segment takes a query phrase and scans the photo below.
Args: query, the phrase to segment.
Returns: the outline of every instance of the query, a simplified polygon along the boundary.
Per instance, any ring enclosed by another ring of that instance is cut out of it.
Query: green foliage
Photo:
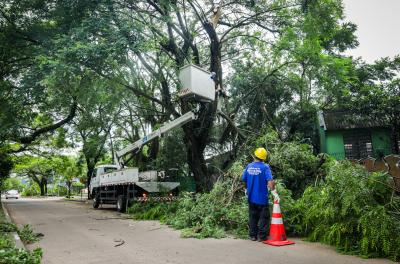
[[[210,192],[194,194],[192,193],[183,193],[179,201],[170,203],[161,203],[153,201],[146,203],[136,203],[128,211],[135,219],[152,220],[160,220],[174,228],[182,230],[181,235],[183,237],[205,238],[209,237],[220,238],[230,235],[237,237],[246,237],[248,233],[247,225],[248,219],[248,203],[243,191],[243,186],[240,181],[244,166],[239,162],[235,162],[229,171],[214,186]],[[277,187],[281,194],[282,200],[286,205],[291,206],[294,202],[291,196],[291,192],[285,189],[283,184],[278,182]]]
[[[166,221],[176,213],[177,207],[177,202],[173,201],[169,202],[162,202],[151,200],[151,196],[147,202],[136,202],[128,209],[128,213],[132,215],[134,219],[139,220],[159,220],[162,222]]]
[[[225,179],[227,180],[217,182],[209,193],[198,194],[194,195],[188,194],[183,195],[179,203],[175,217],[166,222],[178,229],[183,229],[182,236],[187,237],[195,237],[199,238],[212,237],[220,238],[226,235],[225,231],[240,236],[245,236],[247,233],[247,219],[248,215],[247,202],[236,181],[232,179]]]
[[[45,196],[47,193],[47,186],[48,182],[52,180],[54,175],[55,168],[57,165],[56,158],[37,157],[30,155],[21,155],[16,160],[16,164],[14,170],[19,175],[28,177],[40,187],[40,195]]]
[[[39,196],[40,194],[40,190],[39,185],[33,182],[31,182],[22,190],[24,191],[20,194],[23,196]]]
[[[0,224],[0,232],[6,233],[7,232],[14,232],[18,230],[15,224],[10,223],[5,221],[1,221]]]
[[[309,145],[303,144],[297,144],[290,142],[285,142],[275,150],[271,156],[270,164],[273,169],[275,178],[278,179],[282,179],[286,186],[296,194],[301,193],[305,188],[308,185],[314,181],[317,174],[319,159],[314,156],[311,151]]]
[[[0,249],[0,264],[40,264],[43,252],[40,248],[36,248],[31,252],[26,250],[13,248],[11,249]]]
[[[10,172],[13,166],[13,163],[9,154],[7,150],[7,147],[6,149],[0,141],[0,191],[4,189],[5,189],[4,182],[9,175]]]
[[[400,137],[399,133],[400,127],[400,80],[399,76],[400,70],[400,56],[395,56],[393,59],[387,58],[380,59],[369,65],[359,61],[354,65],[353,81],[346,86],[345,93],[338,104],[338,108],[346,108],[364,118],[392,128],[393,141],[396,145]]]
[[[182,229],[181,237],[193,237],[200,238],[213,237],[220,238],[226,236],[226,232],[232,233],[238,236],[244,236],[247,232],[247,202],[241,189],[241,185],[238,181],[238,175],[233,173],[233,169],[230,174],[225,175],[227,179],[218,181],[210,192],[201,194],[183,193],[179,201],[167,203],[152,202],[146,203],[135,203],[129,210],[135,219],[158,219],[167,224],[177,229]],[[236,164],[233,168],[242,170],[241,166]]]
[[[313,154],[312,147],[308,144],[301,143],[297,141],[286,142],[279,139],[277,133],[273,131],[269,131],[256,140],[255,146],[266,146],[269,152],[269,163],[272,169],[272,172],[275,179],[280,179],[286,187],[292,191],[295,197],[300,196],[308,185],[315,182],[316,179],[320,174],[324,174],[323,165],[325,161],[324,157],[318,157]]]
[[[284,186],[283,180],[277,180],[276,187],[281,198],[281,208],[284,215],[284,223],[288,234],[307,237],[310,241],[318,241],[335,246],[339,251],[349,254],[356,254],[366,257],[386,257],[396,260],[400,260],[400,198],[394,195],[391,186],[391,179],[386,173],[368,173],[363,167],[355,166],[349,162],[340,163],[325,156],[326,160],[320,168],[321,173],[319,179],[313,179],[313,184],[309,184],[300,198],[296,201],[292,197],[292,191]],[[156,202],[136,204],[128,211],[137,219],[160,219],[164,223],[181,230],[181,236],[200,238],[212,237],[219,238],[229,235],[237,237],[243,237],[247,236],[248,206],[240,184],[240,178],[244,167],[242,161],[237,161],[225,175],[214,186],[210,192],[197,194],[183,193],[179,201],[167,204],[161,204]],[[282,174],[288,168],[282,167]]]
[[[21,238],[21,240],[25,243],[30,244],[35,242],[39,240],[39,239],[37,235],[33,230],[32,226],[28,224],[27,224],[23,226],[23,228],[18,230],[18,233]]]
[[[158,219],[182,230],[182,236],[207,237],[221,237],[229,233],[241,237],[247,233],[247,206],[240,181],[243,167],[254,147],[265,146],[270,152],[270,164],[278,185],[287,226],[292,232],[337,245],[347,251],[395,256],[391,253],[397,242],[389,239],[383,228],[396,230],[397,199],[391,200],[384,174],[363,175],[369,180],[357,179],[362,173],[359,169],[343,168],[344,173],[323,156],[315,157],[311,145],[315,146],[315,112],[322,107],[331,106],[347,107],[377,119],[388,119],[396,135],[399,130],[399,58],[381,60],[371,65],[356,62],[340,53],[357,45],[354,24],[344,21],[342,0],[301,1],[294,5],[286,1],[236,1],[224,7],[224,20],[232,21],[232,26],[226,24],[225,34],[213,31],[205,21],[210,18],[203,16],[210,7],[206,2],[203,12],[197,12],[183,1],[132,1],[126,6],[113,1],[54,1],[50,0],[20,1],[5,0],[1,2],[0,49],[4,55],[0,61],[0,142],[16,142],[12,151],[22,150],[30,145],[45,141],[44,135],[53,134],[46,142],[52,148],[62,148],[80,139],[89,182],[95,165],[109,155],[107,141],[116,146],[134,142],[146,132],[148,126],[154,128],[195,106],[188,103],[179,103],[176,70],[186,62],[209,66],[216,74],[217,83],[231,95],[225,99],[221,110],[234,121],[223,125],[222,136],[212,134],[213,120],[217,112],[214,104],[201,104],[198,120],[186,125],[183,133],[178,131],[158,142],[154,141],[141,157],[130,161],[146,169],[151,159],[159,169],[177,168],[184,174],[191,169],[197,183],[207,178],[209,172],[204,165],[203,158],[209,147],[233,146],[232,156],[244,152],[247,158],[239,158],[225,176],[208,193],[184,194],[179,202],[159,203],[152,201],[134,204],[129,210],[136,219]],[[48,182],[55,181],[54,174],[58,174],[70,189],[73,178],[82,175],[82,160],[26,156],[17,157],[16,172],[28,176],[40,186],[40,191],[34,183],[24,190],[24,195],[45,194]],[[13,165],[8,150],[0,144],[0,185],[8,175]],[[222,60],[233,67],[232,75],[222,82]],[[376,217],[380,213],[384,222],[380,228],[372,229],[367,224],[377,227]],[[34,233],[27,227],[21,230],[29,239]],[[75,124],[67,128],[61,127],[73,119]],[[274,132],[263,133],[264,127],[271,127]],[[9,180],[7,188],[17,186],[13,180]]]
[[[7,222],[4,214],[0,205],[0,264],[40,264],[42,255],[42,250],[39,248],[34,249],[32,252],[27,250],[22,249],[18,249],[14,247],[14,243],[9,233],[9,232],[13,232],[17,231],[17,227],[13,224]]]
[[[306,189],[303,195],[290,210],[289,218],[287,220],[295,233],[307,236],[310,241],[320,241],[337,247],[340,251],[359,254],[368,257],[388,257],[394,260],[400,260],[400,220],[399,216],[400,210],[400,197],[392,197],[393,191],[390,187],[390,177],[383,173],[368,173],[363,167],[355,166],[348,162],[334,164],[331,168],[326,179],[316,186],[311,186]]]
[[[86,173],[82,165],[79,161],[79,160],[73,157],[63,156],[61,156],[54,160],[56,164],[55,169],[57,173],[60,177],[59,179],[60,183],[65,183],[67,187],[67,196],[69,197],[71,194],[71,189],[73,185],[73,180],[79,178],[83,177]],[[79,183],[81,187],[81,185],[83,184]]]
[[[65,186],[54,186],[53,188],[49,189],[49,193],[53,194],[51,195],[67,196],[68,194],[68,188]]]
[[[10,178],[6,179],[3,185],[4,186],[4,190],[19,190],[17,191],[22,192],[24,187],[22,183],[21,182],[20,178],[16,177],[12,177],[14,178]]]
[[[327,1],[301,1],[303,7],[292,9],[290,14],[284,14],[285,21],[279,35],[271,47],[264,43],[258,43],[257,49],[261,55],[253,53],[233,63],[234,72],[229,79],[231,87],[232,98],[231,102],[237,122],[243,128],[254,132],[255,134],[266,125],[273,127],[286,140],[292,140],[298,137],[309,138],[314,147],[318,147],[318,134],[315,128],[317,110],[328,106],[334,103],[337,97],[351,81],[351,70],[355,67],[352,59],[336,54],[358,45],[355,35],[356,26],[348,22],[343,24],[343,7],[340,0],[331,0]]]
[[[8,222],[7,222],[4,214],[0,205],[0,250],[2,249],[9,248],[13,247],[13,243],[11,238],[9,234],[7,233],[12,232],[13,232],[17,230],[17,228],[15,225]]]
[[[59,117],[66,117],[70,109],[74,87],[67,85],[48,85],[43,82],[49,73],[39,68],[38,57],[51,57],[58,48],[52,40],[52,38],[60,35],[63,30],[68,31],[68,25],[58,26],[54,22],[55,17],[61,14],[59,9],[48,8],[47,1],[17,1],[2,1],[1,7],[2,11],[2,22],[0,26],[0,48],[5,55],[0,62],[2,70],[0,74],[1,82],[0,104],[5,107],[0,116],[1,123],[5,124],[0,132],[0,140],[10,140],[23,143],[31,143],[39,136],[47,132],[52,132],[64,123],[51,127],[47,126],[56,123]],[[37,131],[44,127],[49,129]],[[39,133],[29,133],[33,130]],[[14,32],[21,32],[20,36]]]
[[[8,234],[4,233],[0,233],[0,250],[4,249],[8,249],[13,247],[13,243],[10,236]]]
[[[185,168],[187,166],[185,163],[186,157],[185,147],[183,139],[183,133],[181,129],[175,129],[172,133],[166,134],[166,136],[162,138],[160,146],[160,151],[158,156],[156,162],[157,167],[163,170],[174,168],[179,169],[179,173],[183,173],[181,168]]]

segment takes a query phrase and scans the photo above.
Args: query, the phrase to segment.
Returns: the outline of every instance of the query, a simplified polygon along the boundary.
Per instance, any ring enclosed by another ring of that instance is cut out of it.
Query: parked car
[[[8,192],[7,190],[5,197],[7,198],[5,199],[13,198],[17,199],[20,198],[20,194],[19,194],[18,190],[9,190]]]

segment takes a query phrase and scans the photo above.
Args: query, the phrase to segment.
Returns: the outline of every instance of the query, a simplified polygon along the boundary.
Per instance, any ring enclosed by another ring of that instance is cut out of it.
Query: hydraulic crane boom
[[[187,65],[180,69],[179,79],[182,85],[182,88],[180,92],[180,96],[182,100],[193,100],[199,102],[211,102],[215,100],[215,84],[213,80],[216,74],[208,72],[194,65]],[[176,119],[163,125],[163,126],[119,151],[115,152],[115,160],[118,168],[122,167],[122,158],[129,153],[134,153],[139,151],[143,145],[157,137],[158,137],[172,129],[183,125],[197,118],[197,115],[192,111],[190,111]]]
[[[116,165],[121,169],[121,165],[122,157],[130,153],[139,151],[143,145],[144,145],[148,142],[158,137],[159,137],[170,130],[176,127],[179,127],[191,121],[196,119],[197,117],[195,113],[191,111],[190,111],[185,114],[174,120],[167,123],[158,129],[154,131],[133,143],[127,146],[121,150],[116,152]]]

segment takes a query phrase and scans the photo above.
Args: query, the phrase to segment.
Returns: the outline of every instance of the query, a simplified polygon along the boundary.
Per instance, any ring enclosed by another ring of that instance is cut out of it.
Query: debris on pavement
[[[118,239],[114,239],[114,242],[118,242],[119,243],[113,246],[116,247],[123,245],[124,243],[125,245],[125,241],[121,239],[116,240]]]

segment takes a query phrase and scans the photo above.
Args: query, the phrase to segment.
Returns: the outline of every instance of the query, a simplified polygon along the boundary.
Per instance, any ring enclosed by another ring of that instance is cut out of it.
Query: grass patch
[[[7,222],[6,219],[6,218],[1,206],[0,207],[0,250],[11,248],[14,246],[13,240],[11,239],[10,232],[13,232],[17,230],[17,227],[13,224]]]
[[[22,241],[27,244],[30,244],[38,241],[39,239],[37,235],[33,230],[32,226],[27,224],[28,225],[24,225],[23,228],[18,230],[18,233]]]
[[[5,222],[5,220],[0,222],[0,232],[6,233],[11,232],[16,232],[18,228],[17,229],[16,225],[8,222]]]
[[[33,236],[37,237],[30,226],[25,226],[19,231],[15,224],[7,222],[7,220],[1,206],[0,207],[0,264],[40,264],[42,256],[42,249],[38,248],[34,249],[33,251],[29,251],[24,249],[19,249],[15,248],[14,242],[10,234],[17,231],[20,235],[22,240],[24,240],[21,235],[22,233],[28,241],[33,241]]]
[[[32,252],[26,250],[13,248],[9,248],[11,249],[0,249],[0,264],[40,264],[41,262],[42,254],[42,250],[39,248],[34,249]]]

